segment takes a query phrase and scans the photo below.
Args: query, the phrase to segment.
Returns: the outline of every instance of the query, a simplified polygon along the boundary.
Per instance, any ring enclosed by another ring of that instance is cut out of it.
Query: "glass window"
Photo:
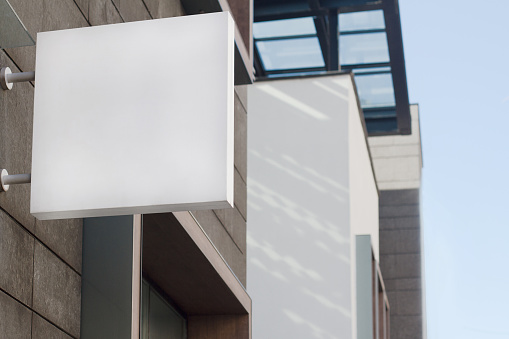
[[[371,119],[390,118],[395,118],[397,117],[397,113],[395,108],[393,107],[389,107],[391,108],[370,109],[364,109],[364,117],[367,119]]]
[[[369,33],[346,35],[340,35],[340,61],[342,65],[375,63],[389,62],[389,54],[387,40],[385,31],[378,33]]]
[[[142,288],[142,317],[141,321],[142,339],[183,339],[187,338],[186,329],[186,320],[158,293],[145,281],[143,281]]]
[[[376,74],[374,75],[356,75],[355,80],[360,101],[362,108],[395,106],[395,99],[392,78],[392,74]]]
[[[397,123],[397,119],[395,118],[384,118],[380,119],[367,119],[365,120],[368,133],[379,133],[396,132],[398,128]]]
[[[385,29],[385,24],[384,19],[383,10],[376,10],[372,11],[368,11],[348,13],[339,14],[339,28],[340,32],[355,31],[377,29]]]
[[[30,46],[35,44],[34,41],[7,0],[0,0],[0,48],[6,48],[26,46]]]
[[[388,67],[371,67],[369,68],[362,68],[352,69],[352,70],[355,74],[370,73],[381,73],[390,72],[392,68]]]
[[[319,43],[318,38],[299,38],[295,39],[290,39],[263,41],[257,41],[256,45],[260,54],[264,68],[269,71],[273,70],[288,69],[310,68],[317,67],[324,67],[324,62]]]
[[[283,36],[291,36],[312,34],[316,34],[314,22],[312,18],[306,17],[307,18],[302,18],[270,21],[253,23],[253,35],[255,39],[267,38]]]

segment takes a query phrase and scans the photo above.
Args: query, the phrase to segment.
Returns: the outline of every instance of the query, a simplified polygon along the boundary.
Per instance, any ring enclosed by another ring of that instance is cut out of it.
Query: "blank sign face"
[[[37,38],[31,194],[31,213],[39,219],[75,218],[231,207],[233,203],[233,64],[234,53],[233,22],[228,12],[39,33]]]

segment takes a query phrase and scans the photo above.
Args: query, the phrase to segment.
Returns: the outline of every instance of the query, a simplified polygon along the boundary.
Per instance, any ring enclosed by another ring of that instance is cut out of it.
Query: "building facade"
[[[253,338],[372,338],[376,332],[386,333],[386,322],[380,321],[388,308],[382,277],[378,269],[379,251],[378,207],[379,201],[377,185],[368,146],[366,130],[352,75],[347,73],[318,76],[298,77],[257,82],[249,88],[248,187],[248,290],[253,299]],[[378,309],[373,302],[381,300],[382,317],[378,317]]]
[[[412,133],[408,135],[370,137],[369,142],[378,184],[380,191],[380,263],[391,307],[391,338],[426,338],[426,318],[424,285],[422,233],[421,226],[421,185],[422,153],[420,134],[419,113],[417,105],[411,105],[412,127]]]
[[[251,3],[247,1],[85,0],[2,1],[2,31],[0,39],[0,65],[9,67],[14,72],[33,71],[35,66],[36,46],[16,47],[16,39],[11,39],[17,31],[6,24],[14,11],[34,40],[39,32],[230,10],[236,22],[235,33],[235,124],[234,177],[235,207],[231,209],[52,221],[39,221],[30,214],[30,185],[13,185],[9,191],[0,194],[0,338],[163,338],[250,338],[251,300],[246,291],[246,268],[247,90],[244,85],[251,82]],[[31,173],[31,161],[34,82],[16,83],[11,91],[0,91],[0,105],[2,114],[0,167],[8,169],[9,173]],[[136,66],[147,72],[157,71],[148,64]]]
[[[248,200],[250,220],[248,224],[248,262],[249,290],[255,301],[253,335],[264,338],[278,337],[270,329],[282,324],[296,338],[318,337],[323,338],[349,337],[364,338],[426,338],[420,221],[420,178],[422,158],[417,106],[409,104],[398,2],[393,0],[363,1],[261,1],[254,1],[254,44],[257,81],[250,89],[256,99],[250,102],[251,114],[249,126],[249,161]],[[317,116],[326,112],[347,116],[349,111],[334,98],[325,98],[326,93],[342,97],[351,91],[306,78],[312,76],[332,79],[339,70],[353,73],[354,83],[368,143],[362,147],[354,147],[350,135],[356,131],[346,120],[332,128],[333,122],[316,133],[311,122],[295,127],[303,112]],[[305,272],[304,267],[329,274],[339,273],[341,266],[328,263],[330,259],[324,248],[337,255],[354,247],[356,251],[342,257],[352,270],[342,272],[342,282],[350,287],[334,285],[352,297],[351,303],[339,302],[337,290],[322,288],[319,282],[315,283],[313,293],[298,284],[305,275],[294,268],[281,276],[288,261]],[[348,175],[336,169],[333,183],[342,183],[345,188],[341,202],[324,196],[318,197],[315,191],[334,192],[334,186],[320,187],[309,174],[325,173],[328,168],[346,149],[350,149],[349,157],[342,158],[345,166],[351,166]],[[318,234],[309,231],[326,225],[350,230],[348,234],[357,236],[340,245],[326,246]],[[376,232],[368,227],[374,223],[365,219],[355,220],[355,203],[349,211],[342,210],[343,204],[351,204],[355,199],[364,202],[357,207],[364,218],[377,215]],[[366,168],[372,168],[375,174],[377,208],[372,207],[372,196],[363,189],[372,182]],[[338,310],[338,304],[351,321],[331,323],[323,320]],[[287,82],[298,82],[308,81],[308,88],[297,93],[287,86]],[[324,220],[335,212],[344,216],[330,224]],[[330,206],[327,211],[309,213],[309,208],[316,206]],[[354,158],[367,154],[369,166],[359,164]],[[359,175],[362,185],[354,186],[351,175]],[[337,139],[329,139],[328,128],[335,131]],[[281,287],[286,279],[297,286]],[[314,217],[307,219],[298,215],[307,213]],[[307,305],[320,304],[320,311]],[[279,126],[278,132],[273,132],[272,123]],[[270,305],[278,299],[279,309]],[[304,160],[307,154],[316,161]],[[269,320],[267,314],[274,315],[275,320]],[[324,111],[325,102],[332,106]],[[278,122],[285,115],[285,123]],[[319,161],[328,160],[327,166]]]
[[[234,208],[228,209],[51,221],[39,221],[30,214],[30,185],[14,185],[0,197],[0,338],[264,338],[426,338],[420,227],[420,173],[422,162],[417,107],[409,105],[397,0],[339,1],[161,0],[0,0],[2,20],[0,24],[0,64],[15,72],[34,71],[36,50],[28,37],[16,48],[16,40],[21,40],[24,27],[33,39],[40,32],[230,10],[235,21],[235,91]],[[12,174],[31,172],[34,82],[17,83],[12,91],[0,90],[0,166]],[[15,18],[23,23],[21,34],[4,24]],[[135,66],[153,72],[149,63]],[[258,83],[250,85],[255,67]]]

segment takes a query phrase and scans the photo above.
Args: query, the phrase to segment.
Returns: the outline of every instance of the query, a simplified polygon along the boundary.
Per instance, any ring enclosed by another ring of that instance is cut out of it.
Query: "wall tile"
[[[37,241],[35,245],[34,268],[33,309],[75,337],[79,337],[80,329],[81,293],[81,279],[79,275],[41,244]]]
[[[234,144],[234,162],[237,169],[243,180],[247,182],[247,115],[245,110],[237,96],[235,96],[235,110],[234,123],[235,129]]]
[[[0,210],[0,288],[1,288],[26,305],[31,306],[32,298],[33,260],[34,242],[34,238],[13,221],[10,217]]]
[[[420,200],[420,189],[404,189],[402,190],[380,190],[380,196],[379,200],[381,206],[394,205],[400,205],[419,204]]]
[[[420,216],[415,216],[413,217],[401,217],[393,218],[387,217],[379,219],[379,224],[380,230],[404,229],[420,229]]]
[[[417,278],[421,277],[421,258],[420,254],[398,254],[394,255],[393,254],[389,255],[380,255],[380,266],[384,279],[407,278]]]
[[[223,257],[234,273],[240,281],[246,287],[246,256],[239,248],[233,240],[232,236],[230,235],[221,222],[216,213],[211,210],[204,210],[200,211],[192,211],[192,213],[204,229],[207,235]],[[244,242],[246,237],[244,236]]]
[[[178,0],[168,0],[164,1],[158,0],[145,0],[145,4],[149,10],[150,14],[153,18],[162,18],[178,16],[185,15],[185,12],[180,1]]]
[[[379,218],[394,217],[416,217],[420,216],[420,205],[415,204],[413,205],[396,205],[384,206],[380,206],[379,211]]]
[[[399,315],[397,314],[406,315],[422,315],[422,307],[421,300],[422,294],[420,290],[418,291],[396,291],[397,297],[397,312],[392,314]]]
[[[20,303],[0,290],[0,335],[2,339],[31,339],[31,324],[32,312]]]
[[[78,6],[84,17],[88,20],[89,16],[89,4],[90,0],[74,0]]]
[[[408,279],[384,279],[385,286],[387,291],[400,290],[420,290],[422,287],[420,278],[412,278]]]
[[[82,253],[82,231],[83,223],[82,219],[66,219],[64,220],[52,220],[44,221],[36,220],[36,226],[35,233],[38,238],[77,271],[81,273]]]
[[[89,26],[88,23],[79,8],[73,0],[40,0],[36,1],[16,0],[10,0],[11,4],[31,35],[36,41],[38,32],[50,31]],[[35,47],[21,47],[7,50],[9,54],[20,68],[26,71],[35,69]]]
[[[420,253],[421,249],[420,242],[420,229],[415,229],[413,230],[390,230],[392,231],[385,230],[379,232],[380,238],[379,237],[380,245],[380,253],[383,254],[411,253]]]
[[[113,0],[114,3],[119,11],[121,16],[125,22],[138,21],[151,19],[151,18],[142,0]]]
[[[422,316],[391,316],[390,323],[391,339],[400,339],[419,338],[423,338],[422,329]]]
[[[19,83],[14,85],[13,90],[9,91],[0,90],[0,162],[1,168],[5,168],[11,174],[30,173],[31,169],[32,122],[33,97],[34,91],[32,84],[27,83]],[[29,230],[33,232],[35,224],[35,219],[30,213],[30,185],[12,185],[8,192],[0,192],[0,206],[19,222]],[[10,67],[13,72],[19,71],[4,53],[0,51],[0,65]]]
[[[123,22],[123,21],[117,9],[111,0],[89,0],[89,21],[92,26],[119,23]]]
[[[242,178],[236,169],[234,172],[234,203],[236,207],[239,211],[244,219],[247,220],[247,187],[246,182]]]
[[[228,209],[214,210],[214,212],[217,216],[239,249],[242,253],[246,253],[246,223],[238,209],[234,208],[235,209]]]
[[[237,96],[245,111],[247,112],[248,104],[248,86],[250,85],[237,85],[239,86],[235,86],[235,90],[236,96]]]
[[[32,332],[32,339],[72,339],[72,337],[68,335],[41,317],[36,314],[33,315]]]

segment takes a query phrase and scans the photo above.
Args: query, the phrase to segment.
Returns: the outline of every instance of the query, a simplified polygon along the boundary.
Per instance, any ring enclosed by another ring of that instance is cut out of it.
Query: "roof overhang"
[[[385,27],[389,52],[396,106],[397,130],[393,132],[371,132],[370,135],[404,134],[411,134],[411,124],[403,45],[398,0],[293,0],[289,1],[283,0],[254,0],[254,22],[277,20],[305,17],[314,17],[316,31],[326,68],[321,71],[335,71],[339,70],[338,64],[339,54],[337,34],[331,33],[337,31],[338,22],[331,19],[339,13],[344,13],[383,9],[385,21]],[[254,64],[257,77],[264,77],[271,73],[264,70],[258,50],[254,45]],[[300,72],[318,71],[310,69],[304,69]],[[278,73],[289,73],[286,69]]]

